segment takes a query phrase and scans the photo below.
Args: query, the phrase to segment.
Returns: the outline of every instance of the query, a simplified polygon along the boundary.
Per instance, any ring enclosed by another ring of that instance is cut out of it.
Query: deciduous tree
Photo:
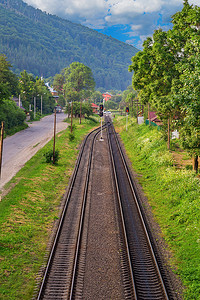
[[[74,62],[67,68],[65,68],[64,73],[65,81],[64,88],[65,94],[68,99],[71,98],[73,91],[76,100],[82,102],[82,100],[87,98],[94,89],[95,85],[91,69],[83,64],[78,62]],[[80,106],[80,124],[81,122],[81,104]]]

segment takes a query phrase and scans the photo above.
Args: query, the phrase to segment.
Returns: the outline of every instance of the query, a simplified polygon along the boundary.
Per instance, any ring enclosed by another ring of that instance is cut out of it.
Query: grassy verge
[[[143,125],[138,126],[135,122],[129,123],[128,131],[126,133],[124,118],[119,118],[114,122],[125,146],[128,155],[136,172],[141,175],[140,182],[148,198],[156,219],[160,225],[165,239],[170,247],[173,254],[173,261],[170,262],[174,268],[174,270],[180,277],[185,287],[184,298],[189,300],[196,299],[200,299],[200,183],[193,171],[185,169],[178,169],[174,167],[172,154],[166,149],[166,143],[163,139],[161,133],[155,128]]]
[[[16,175],[7,186],[7,188],[14,186],[8,194],[4,197],[0,203],[0,299],[31,299],[33,295],[37,279],[38,273],[44,261],[44,256],[54,221],[58,218],[59,212],[59,206],[69,180],[78,152],[78,146],[86,133],[98,124],[91,120],[82,120],[81,126],[76,121],[75,138],[71,142],[69,139],[69,129],[57,134],[56,141],[56,148],[60,153],[60,158],[57,165],[47,164],[43,155],[47,151],[52,148],[52,140],[32,158]]]

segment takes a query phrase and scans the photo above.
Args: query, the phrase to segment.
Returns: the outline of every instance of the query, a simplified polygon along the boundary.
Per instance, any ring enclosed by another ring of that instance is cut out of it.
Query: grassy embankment
[[[126,132],[124,118],[118,118],[115,122],[135,171],[142,175],[139,180],[148,198],[154,214],[157,221],[161,226],[164,238],[172,250],[173,256],[173,261],[169,262],[173,265],[175,271],[180,277],[186,289],[184,293],[184,298],[189,300],[200,299],[200,183],[194,172],[185,168],[177,169],[174,165],[172,151],[167,150],[166,142],[163,140],[162,135],[156,128],[143,125],[138,126],[135,122],[129,123],[128,131]]]
[[[0,203],[0,300],[9,299],[31,299],[33,295],[39,270],[44,262],[44,258],[47,245],[51,232],[54,221],[58,219],[59,211],[59,206],[67,185],[78,154],[78,146],[86,133],[91,129],[99,125],[88,120],[82,120],[81,126],[76,121],[75,137],[74,141],[69,141],[69,129],[57,134],[56,141],[56,149],[60,151],[60,158],[57,165],[47,164],[43,155],[48,150],[52,149],[52,141],[47,144],[43,149],[39,150],[35,156],[20,170],[7,186],[15,185],[9,193],[4,197]]]

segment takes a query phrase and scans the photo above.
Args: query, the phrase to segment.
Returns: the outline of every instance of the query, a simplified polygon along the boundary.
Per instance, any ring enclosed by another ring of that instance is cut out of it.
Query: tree
[[[95,84],[92,73],[91,69],[83,64],[78,62],[74,62],[67,68],[65,68],[64,73],[65,80],[64,89],[65,94],[67,98],[71,98],[72,92],[73,90],[75,98],[76,99],[81,102],[84,98],[85,99],[90,96],[91,92],[94,90]],[[82,112],[81,111],[81,104],[80,107],[80,124],[81,122],[81,116]]]
[[[129,110],[132,116],[135,115],[137,118],[138,114],[138,100],[136,100],[137,96],[137,92],[133,91],[130,91],[126,96],[125,103],[126,101],[126,106],[130,107],[129,108]],[[137,108],[136,106],[137,104]]]
[[[28,74],[26,70],[24,70],[24,71],[20,73],[19,82],[20,94],[24,108],[28,111],[29,111],[29,105],[33,103],[32,97],[33,98],[34,89],[35,79],[32,74]]]
[[[109,101],[105,102],[105,107],[107,110],[112,109],[117,109],[118,108],[118,104],[115,102],[111,100],[107,100]]]
[[[152,69],[152,65],[154,61],[152,53],[152,48],[153,42],[152,38],[148,37],[146,41],[144,41],[143,46],[143,51],[139,51],[136,55],[132,57],[132,63],[129,67],[129,71],[134,73],[132,78],[132,82],[133,88],[134,90],[138,91],[138,96],[140,100],[143,104],[145,104],[149,102],[151,97],[151,91],[150,87],[151,83],[153,80],[151,73]]]
[[[173,100],[176,106],[179,110],[178,118],[178,122],[180,134],[180,139],[182,147],[188,151],[193,157],[193,168],[196,172],[198,168],[198,157],[200,154],[200,144],[199,140],[200,136],[200,123],[199,119],[200,111],[200,81],[199,77],[200,71],[200,61],[199,57],[200,53],[200,32],[199,28],[200,20],[200,7],[191,5],[185,0],[184,2],[184,6],[181,12],[177,12],[173,17],[172,22],[174,24],[173,29],[169,31],[168,36],[170,40],[172,49],[175,54],[177,62],[176,68],[179,73],[179,77],[175,80],[172,83]]]
[[[64,89],[63,91],[63,86],[65,82],[65,78],[63,73],[59,74],[56,74],[54,78],[53,85],[56,90],[57,91],[59,96],[62,95],[63,95]]]
[[[200,154],[200,91],[200,39],[198,36],[197,39],[193,41],[193,45],[194,49],[193,54],[189,56],[186,62],[179,67],[181,73],[180,77],[180,81],[181,85],[178,91],[174,96],[174,101],[178,102],[181,109],[181,117],[179,120],[180,140],[183,148],[188,150],[193,157],[194,162],[193,165],[193,169],[197,171],[198,167],[198,157]]]
[[[8,99],[13,95],[17,95],[18,93],[18,81],[17,77],[10,69],[12,66],[7,60],[6,56],[2,54],[0,54],[0,101],[1,103],[3,99]]]
[[[102,95],[103,94],[99,91],[94,91],[91,95],[90,99],[92,99],[90,100],[96,104],[101,103],[103,98]]]
[[[43,79],[40,77],[36,77],[33,91],[36,98],[36,108],[41,114],[41,100],[42,102],[42,111],[45,115],[46,114],[53,112],[55,105],[55,100],[52,95],[48,88],[45,84]]]
[[[139,91],[139,97],[142,103],[146,103],[150,102],[162,120],[165,128],[169,122],[173,117],[178,118],[182,118],[182,115],[180,97],[175,97],[176,94],[179,94],[179,90],[183,85],[181,78],[182,71],[181,69],[184,64],[186,65],[191,54],[194,51],[193,42],[196,37],[200,35],[199,25],[200,19],[200,8],[196,6],[194,7],[188,4],[188,0],[184,0],[184,6],[181,12],[177,12],[172,18],[173,28],[167,32],[164,32],[160,29],[155,31],[152,38],[147,38],[143,45],[144,47],[143,51],[138,52],[135,57],[132,58],[132,64],[129,68],[129,71],[134,71],[133,80],[133,87]],[[168,128],[168,142],[170,137],[169,132],[169,125]]]

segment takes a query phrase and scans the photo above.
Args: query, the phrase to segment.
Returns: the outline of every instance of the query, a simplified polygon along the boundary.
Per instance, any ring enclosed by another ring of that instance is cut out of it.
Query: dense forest
[[[132,57],[136,54],[138,50],[132,46],[124,43],[81,25],[65,20],[53,15],[48,14],[32,7],[20,0],[0,0],[0,52],[6,55],[13,66],[13,71],[18,74],[25,69],[26,71],[31,73],[35,76],[51,77],[60,72],[63,68],[68,66],[75,61],[81,62],[90,67],[93,73],[97,88],[102,87],[106,90],[113,89],[124,90],[131,82],[131,74],[127,71]]]

